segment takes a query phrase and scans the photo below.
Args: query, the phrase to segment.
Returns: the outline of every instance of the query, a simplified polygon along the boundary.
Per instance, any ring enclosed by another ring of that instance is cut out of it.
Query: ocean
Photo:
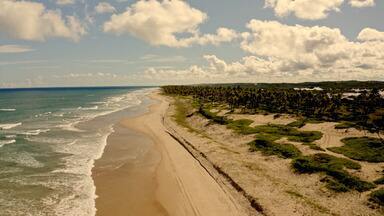
[[[4,216],[33,215],[70,215],[76,216],[95,215],[95,187],[91,175],[91,171],[95,160],[101,157],[109,134],[113,132],[113,125],[124,116],[132,116],[144,111],[150,101],[146,96],[152,89],[137,87],[128,87],[124,88],[68,88],[0,90],[0,215]]]

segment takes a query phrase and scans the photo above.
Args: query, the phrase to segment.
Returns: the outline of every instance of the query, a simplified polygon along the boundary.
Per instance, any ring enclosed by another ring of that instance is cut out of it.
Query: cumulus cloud
[[[112,5],[106,2],[101,2],[95,7],[95,11],[100,14],[107,13],[114,13],[116,10]]]
[[[338,12],[340,11],[340,7],[344,2],[344,0],[265,0],[265,8],[272,8],[277,16],[282,17],[287,16],[291,14],[295,15],[297,18],[311,20],[316,20],[323,19],[327,17],[329,13],[333,11]],[[375,0],[349,0],[349,4],[353,7],[370,7],[375,5]]]
[[[382,32],[372,29],[365,29],[361,31],[357,41],[350,41],[343,35],[339,29],[316,26],[309,27],[298,25],[291,26],[272,21],[251,20],[247,25],[249,31],[242,34],[243,40],[240,47],[249,54],[238,61],[228,63],[214,55],[203,56],[208,63],[203,66],[194,65],[182,70],[157,70],[152,68],[143,73],[155,79],[177,79],[182,77],[197,82],[201,80],[216,82],[222,81],[227,82],[239,81],[254,82],[266,81],[291,82],[315,80],[360,79],[374,79],[383,78],[384,72],[384,41],[382,37]]]
[[[358,40],[363,41],[383,41],[384,43],[384,32],[379,31],[375,29],[369,28],[365,28],[360,32],[358,36]]]
[[[370,7],[375,6],[375,0],[350,0],[349,3],[352,7],[359,7],[357,8],[364,7]]]
[[[70,39],[77,42],[86,32],[84,25],[74,16],[66,16],[64,19],[59,11],[47,10],[43,4],[34,2],[24,1],[0,0],[0,34],[4,35],[10,38],[17,39],[39,41],[43,41],[51,37],[58,37]]]
[[[224,28],[218,29],[216,34],[212,34],[200,35],[198,27],[207,19],[207,15],[203,12],[192,7],[184,1],[178,0],[166,0],[162,1],[152,0],[147,1],[141,0],[129,6],[124,13],[112,15],[111,19],[104,24],[103,31],[117,35],[130,34],[147,42],[153,45],[163,45],[173,47],[187,47],[193,44],[218,44],[222,42],[227,42],[236,38],[236,33],[232,30]]]
[[[265,7],[273,8],[276,15],[282,17],[290,15],[292,13],[297,17],[303,19],[315,20],[320,19],[326,18],[330,11],[339,11],[340,6],[344,0],[294,0],[296,1],[288,0],[265,0]]]
[[[28,46],[14,45],[0,45],[0,53],[21,53],[33,51],[33,49]]]
[[[292,26],[284,25],[275,21],[269,21],[251,20],[247,25],[251,32],[243,35],[244,39],[241,44],[242,49],[250,53],[265,57],[270,57],[288,60],[302,67],[312,67],[316,64],[324,64],[330,61],[336,61],[346,55],[344,47],[340,47],[340,44],[344,44],[348,41],[341,33],[339,29],[333,29],[326,27],[321,27],[317,26],[311,27],[307,27],[298,25]],[[330,55],[332,51],[332,58],[325,57],[325,55]]]

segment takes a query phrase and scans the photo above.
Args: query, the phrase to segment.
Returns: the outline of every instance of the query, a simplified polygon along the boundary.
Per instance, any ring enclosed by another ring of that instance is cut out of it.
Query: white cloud
[[[124,13],[112,15],[111,19],[104,24],[103,28],[105,32],[111,33],[117,35],[130,34],[147,42],[153,45],[163,45],[173,47],[187,47],[193,44],[216,44],[223,42],[227,42],[235,38],[236,33],[232,30],[224,28],[218,29],[216,34],[212,35],[211,34],[201,35],[198,28],[207,18],[206,14],[199,10],[191,7],[188,3],[180,0],[166,0],[162,1],[152,0],[147,1],[141,0],[129,6]]]
[[[292,14],[301,19],[313,20],[317,20],[326,18],[329,14],[329,13],[333,11],[338,12],[340,11],[340,7],[344,2],[344,0],[265,0],[265,8],[273,8],[276,15],[280,17],[284,17]],[[371,7],[375,5],[375,0],[348,0],[350,5],[353,7]]]
[[[242,33],[243,39],[240,47],[250,54],[237,61],[228,63],[214,55],[203,56],[208,63],[204,66],[193,65],[187,68],[178,70],[174,69],[168,70],[151,68],[144,72],[145,77],[166,82],[173,82],[185,80],[190,83],[199,82],[235,82],[239,81],[252,82],[263,82],[268,81],[283,82],[291,82],[317,80],[380,79],[384,79],[384,41],[381,32],[373,29],[361,31],[359,38],[360,42],[349,41],[338,29],[316,26],[309,27],[297,25],[291,26],[272,21],[251,20],[247,26],[251,32]]]
[[[75,0],[57,0],[56,3],[56,4],[61,5],[70,5],[75,3]]]
[[[274,9],[276,15],[282,17],[290,15],[292,13],[297,17],[303,19],[315,20],[320,19],[326,18],[330,11],[339,11],[340,6],[344,0],[294,0],[296,1],[288,0],[265,0],[265,7],[269,7]]]
[[[384,43],[384,32],[381,32],[375,29],[369,28],[365,28],[359,33],[358,38],[361,41],[383,41]]]
[[[34,2],[24,1],[2,0],[0,2],[0,33],[10,38],[26,40],[43,41],[51,37],[58,37],[70,39],[74,41],[79,41],[80,37],[86,34],[85,28],[75,16],[68,16],[64,19],[59,11],[47,10],[43,4]]]
[[[349,3],[352,7],[359,7],[357,8],[364,7],[371,7],[375,6],[375,0],[350,0]]]
[[[0,45],[0,53],[21,53],[33,51],[33,49],[28,46],[14,45]]]
[[[95,11],[100,14],[107,13],[114,13],[116,10],[112,5],[107,2],[101,2],[95,7]]]

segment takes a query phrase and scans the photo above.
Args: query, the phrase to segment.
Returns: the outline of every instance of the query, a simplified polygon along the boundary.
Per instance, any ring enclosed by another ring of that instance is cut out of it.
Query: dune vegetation
[[[341,95],[348,88],[338,89],[327,89],[320,91],[296,90],[289,88],[262,88],[254,86],[215,85],[207,86],[162,86],[163,93],[175,97],[177,108],[175,118],[182,126],[195,130],[186,122],[189,117],[196,115],[206,119],[211,124],[221,125],[235,134],[242,136],[253,136],[254,140],[248,143],[249,152],[259,152],[267,157],[274,156],[289,161],[293,172],[299,174],[320,174],[322,183],[331,191],[336,192],[356,191],[361,192],[370,191],[369,200],[383,206],[383,189],[372,191],[379,185],[384,183],[383,177],[370,181],[362,180],[353,173],[360,172],[361,168],[359,161],[374,163],[384,162],[384,142],[380,134],[384,128],[383,122],[384,112],[384,100],[378,93],[378,89],[364,90],[360,95],[346,98]],[[342,139],[343,146],[323,148],[316,143],[323,137],[322,131],[302,130],[305,125],[310,123],[314,124],[323,122],[339,122],[333,127],[337,129],[346,129],[345,134],[351,128],[368,131],[377,134],[377,138],[369,137],[350,137]],[[286,124],[271,123],[260,125],[255,125],[253,120],[246,118],[231,118],[232,113],[251,115],[255,114],[264,115],[272,115],[277,119],[284,115],[294,116],[296,120]],[[301,150],[300,145],[308,146],[313,152],[309,153]]]

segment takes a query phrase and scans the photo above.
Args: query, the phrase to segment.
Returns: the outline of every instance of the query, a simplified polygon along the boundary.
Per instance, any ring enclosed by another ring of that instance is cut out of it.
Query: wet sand
[[[224,187],[215,181],[199,163],[176,141],[167,133],[162,121],[169,104],[158,95],[152,94],[152,98],[158,102],[150,106],[150,111],[145,114],[135,118],[125,118],[114,128],[115,132],[108,137],[106,149],[101,159],[97,160],[93,172],[93,176],[96,187],[96,193],[99,197],[96,200],[97,215],[139,215],[143,216],[168,215],[182,216],[187,215],[203,215],[216,216],[235,215],[239,216],[246,215],[244,210]]]

